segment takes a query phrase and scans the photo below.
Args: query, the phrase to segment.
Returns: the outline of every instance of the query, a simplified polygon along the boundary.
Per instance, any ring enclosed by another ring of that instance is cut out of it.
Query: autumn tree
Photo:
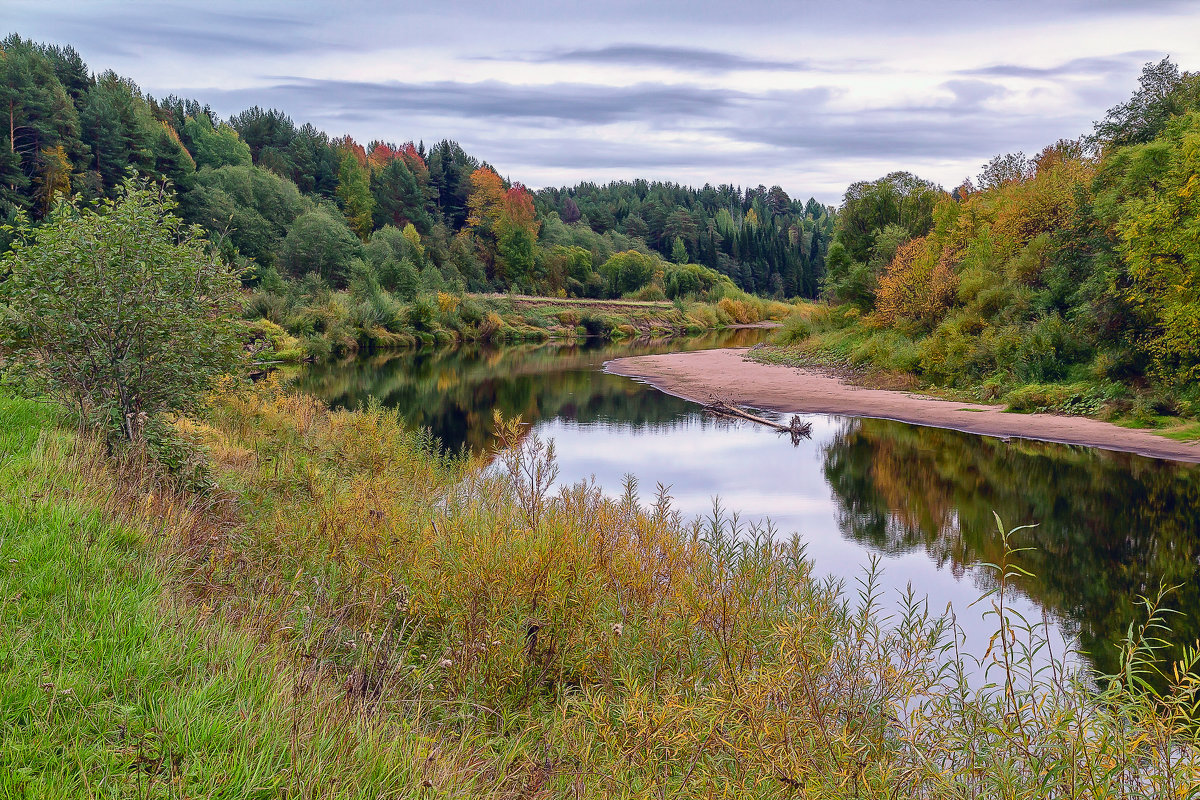
[[[44,215],[48,213],[58,198],[71,195],[71,164],[62,145],[42,149],[39,161],[39,173],[37,179],[37,196],[40,213]]]
[[[901,243],[879,280],[876,296],[874,323],[884,325],[894,325],[904,320],[929,328],[938,322],[954,300],[957,280],[951,261],[952,253],[939,250],[926,236]]]
[[[1175,384],[1200,380],[1200,197],[1197,185],[1200,174],[1200,110],[1170,122],[1163,137],[1151,143],[1135,146],[1122,158],[1127,180],[1146,189],[1130,193],[1117,224],[1120,252],[1126,262],[1129,279],[1127,297],[1149,322],[1147,329],[1139,332],[1140,345],[1148,352],[1156,375]]]

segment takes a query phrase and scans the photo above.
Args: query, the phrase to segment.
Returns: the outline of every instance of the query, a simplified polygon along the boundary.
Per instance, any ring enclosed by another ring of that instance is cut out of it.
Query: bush
[[[606,321],[594,314],[586,314],[580,319],[580,324],[585,330],[588,336],[595,337],[603,337],[609,334],[610,329]]]
[[[197,411],[216,377],[239,369],[242,350],[235,314],[239,311],[240,276],[210,254],[199,226],[186,227],[174,213],[175,201],[151,183],[129,179],[120,187],[116,199],[101,201],[95,210],[62,203],[36,229],[23,221],[3,266],[6,277],[0,284],[0,334],[8,356],[8,369],[32,380],[36,388],[54,394],[85,416],[132,441],[140,439],[151,417],[161,414]]]
[[[717,304],[718,309],[726,315],[733,321],[739,324],[752,324],[760,321],[760,317],[756,309],[748,302],[741,300],[735,300],[725,296]]]
[[[1105,392],[1099,388],[1088,384],[1028,384],[1012,390],[1003,398],[1011,411],[1067,414],[1072,415],[1094,415],[1100,412],[1108,398]]]

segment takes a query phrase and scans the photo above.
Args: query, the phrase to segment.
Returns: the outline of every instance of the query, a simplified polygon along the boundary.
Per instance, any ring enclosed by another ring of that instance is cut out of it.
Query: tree
[[[568,224],[572,224],[578,221],[581,217],[581,213],[576,202],[569,196],[564,198],[562,205],[561,217],[562,221]]]
[[[1200,192],[1196,191],[1200,172],[1200,112],[1194,112],[1169,123],[1163,135],[1151,143],[1131,146],[1119,161],[1125,169],[1130,192],[1121,209],[1117,229],[1129,284],[1124,294],[1148,323],[1137,335],[1138,344],[1152,358],[1152,370],[1166,381],[1192,386],[1200,377],[1200,234]]]
[[[40,213],[46,214],[60,197],[70,195],[71,165],[61,144],[51,148],[44,148],[41,153],[37,193]]]
[[[676,235],[672,248],[671,260],[677,264],[684,264],[688,263],[689,257],[687,249],[682,237]]]
[[[232,258],[235,251],[265,267],[274,265],[280,245],[295,219],[312,207],[291,181],[256,166],[227,166],[216,169],[203,169],[195,177],[193,190],[182,196],[181,205],[186,220],[204,225],[227,258]]]
[[[630,250],[613,256],[601,266],[600,271],[607,281],[610,294],[615,297],[635,292],[650,283],[660,269],[661,262],[656,257]]]
[[[865,262],[876,235],[889,224],[900,225],[906,229],[910,238],[925,236],[933,226],[933,208],[944,193],[939,186],[906,172],[894,172],[875,181],[854,183],[847,190],[842,208],[837,219],[838,236],[853,261]]]
[[[0,43],[0,153],[0,204],[10,204],[19,208],[28,208],[30,204],[27,191],[44,164],[43,153],[62,145],[66,158],[76,165],[82,161],[85,151],[79,137],[79,119],[74,103],[55,73],[55,65],[29,41],[12,34]]]
[[[1008,184],[1025,180],[1033,174],[1036,166],[1023,152],[1019,152],[1003,155],[997,155],[986,164],[977,178],[978,189],[985,190],[1001,187]]]
[[[1181,74],[1178,68],[1168,57],[1157,63],[1146,63],[1139,78],[1139,87],[1130,100],[1109,110],[1104,120],[1095,124],[1095,138],[1108,146],[1119,146],[1149,142],[1161,132],[1171,118],[1200,105],[1200,76],[1193,73]]]
[[[280,247],[279,261],[281,266],[294,277],[300,277],[310,272],[314,272],[327,282],[339,286],[345,283],[353,259],[361,257],[362,245],[340,216],[323,206],[303,214],[294,221]]]
[[[191,144],[191,152],[198,167],[249,166],[252,162],[251,150],[233,127],[223,124],[215,126],[207,115],[188,118],[183,127],[183,134]]]
[[[425,207],[425,196],[416,178],[402,158],[393,158],[371,173],[370,185],[374,200],[374,222],[376,226],[393,225],[399,227],[409,224],[414,225],[420,231],[428,233],[432,226],[432,221]]]
[[[174,213],[174,200],[159,187],[128,178],[118,190],[116,200],[105,200],[93,209],[59,202],[41,227],[22,223],[0,271],[0,327],[10,369],[31,380],[36,387],[65,401],[90,420],[133,441],[140,438],[151,416],[196,411],[215,378],[239,367],[241,350],[235,316],[240,307],[238,275],[209,252],[199,226],[187,227]]]
[[[352,151],[346,147],[341,158],[338,175],[337,195],[344,215],[352,230],[364,241],[368,239],[372,230],[375,201],[370,191],[369,180],[366,170]]]

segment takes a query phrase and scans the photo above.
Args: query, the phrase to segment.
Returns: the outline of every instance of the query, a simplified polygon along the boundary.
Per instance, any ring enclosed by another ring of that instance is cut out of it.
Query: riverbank
[[[1200,463],[1200,444],[1174,441],[1145,430],[1125,428],[1095,419],[1049,414],[1022,414],[1007,412],[1002,406],[944,400],[911,393],[856,386],[825,371],[747,361],[745,349],[723,349],[614,359],[605,366],[608,372],[642,380],[663,391],[700,403],[718,399],[763,409],[791,413],[825,413],[890,419],[914,424],[947,428],[988,436],[1027,438],[1129,452],[1145,456]]]
[[[605,340],[610,341],[690,335],[733,327],[777,323],[793,312],[793,306],[736,292],[706,301],[692,300],[671,302],[616,299],[555,298],[518,295],[432,293],[405,300],[381,290],[306,293],[294,285],[281,295],[258,291],[244,298],[247,346],[263,366],[282,363],[319,362],[356,353],[455,345],[467,342],[512,343],[516,342]]]

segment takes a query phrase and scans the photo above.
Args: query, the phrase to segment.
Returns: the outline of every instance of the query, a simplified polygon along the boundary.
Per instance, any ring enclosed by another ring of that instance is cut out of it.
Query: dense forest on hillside
[[[130,170],[172,183],[185,221],[202,225],[227,259],[246,268],[246,282],[283,295],[282,281],[304,281],[309,296],[317,285],[340,290],[354,283],[408,300],[425,290],[515,291],[556,296],[665,298],[694,297],[726,285],[778,298],[816,294],[833,213],[813,200],[795,203],[779,187],[696,189],[644,181],[531,192],[447,139],[431,146],[375,140],[363,146],[348,136],[335,138],[309,124],[297,124],[282,111],[253,107],[224,120],[197,99],[149,97],[132,81],[110,71],[93,74],[73,47],[37,44],[14,34],[0,42],[0,105],[6,117],[0,131],[0,218],[12,222],[20,210],[40,219],[61,196],[79,195],[85,200],[113,195]]]
[[[796,322],[788,334],[794,359],[819,358],[914,374],[928,384],[964,389],[990,400],[1005,398],[1013,408],[1078,413],[1131,412],[1135,422],[1154,423],[1161,414],[1200,413],[1200,191],[1200,74],[1183,72],[1167,59],[1146,66],[1131,100],[1110,110],[1089,136],[1053,143],[1032,158],[1019,153],[995,157],[978,176],[949,191],[903,172],[848,188],[828,254],[824,291],[835,305]]]

